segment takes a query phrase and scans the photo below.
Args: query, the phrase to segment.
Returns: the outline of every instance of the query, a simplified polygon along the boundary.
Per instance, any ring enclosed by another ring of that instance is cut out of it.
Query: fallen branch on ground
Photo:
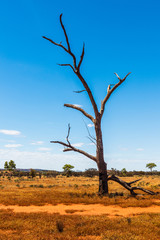
[[[134,181],[128,183],[126,182],[114,175],[108,177],[108,181],[114,181],[118,183],[128,190],[130,191],[131,195],[135,195],[134,196],[138,194],[133,191],[136,190],[140,190],[147,193],[151,195],[155,195],[158,194],[154,192],[143,188],[141,187],[131,187],[132,184],[136,182],[141,180],[142,179],[138,179]]]

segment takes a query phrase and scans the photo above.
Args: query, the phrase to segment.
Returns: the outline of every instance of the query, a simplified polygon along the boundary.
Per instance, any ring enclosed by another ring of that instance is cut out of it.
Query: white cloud
[[[82,105],[76,104],[72,104],[77,107],[82,107]]]
[[[50,148],[40,147],[42,148],[38,148],[38,151],[50,151],[52,149]]]
[[[23,146],[22,144],[6,144],[5,147],[8,148],[15,148]]]
[[[37,142],[32,142],[31,145],[41,145],[45,142],[41,141],[35,141]]]
[[[85,144],[83,143],[74,143],[76,144],[72,144],[72,146],[79,147],[83,146]]]
[[[2,133],[6,135],[19,135],[22,133],[20,131],[14,130],[8,130],[2,129],[1,128],[0,133]]]
[[[94,124],[89,124],[86,126],[90,127],[94,127]]]
[[[144,151],[144,149],[142,148],[137,148],[136,151]]]
[[[21,151],[18,149],[10,148],[12,149],[0,149],[0,159],[3,159],[3,161],[0,161],[0,168],[3,168],[4,164],[5,161],[9,161],[11,159],[15,161],[17,168],[37,168],[54,170],[58,170],[62,171],[62,167],[67,163],[72,165],[75,166],[75,169],[85,170],[87,168],[95,168],[96,166],[95,162],[80,154],[74,153],[67,153],[57,154],[49,152],[29,151]]]

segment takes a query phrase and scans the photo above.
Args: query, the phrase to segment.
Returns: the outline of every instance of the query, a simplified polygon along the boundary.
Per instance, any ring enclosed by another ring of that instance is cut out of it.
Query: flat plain
[[[124,239],[131,240],[155,240],[160,239],[160,194],[152,196],[139,192],[138,197],[131,197],[128,191],[118,184],[114,182],[109,182],[109,187],[110,195],[101,197],[97,194],[98,186],[98,177],[89,178],[85,177],[70,177],[59,176],[50,178],[42,177],[41,179],[37,178],[11,178],[11,180],[1,177],[0,182],[0,239],[12,240],[39,240],[60,239],[68,240],[85,239],[120,240]],[[156,192],[160,192],[160,176],[143,176],[141,180],[134,184]],[[124,180],[129,182],[141,178],[138,176],[132,177],[123,177]]]

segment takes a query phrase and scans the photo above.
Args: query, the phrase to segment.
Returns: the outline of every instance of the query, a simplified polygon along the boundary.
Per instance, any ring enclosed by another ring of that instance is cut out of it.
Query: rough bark
[[[104,160],[103,143],[101,127],[101,120],[100,116],[101,115],[97,116],[95,123],[96,141],[96,156],[97,164],[99,172],[99,194],[108,194],[108,190],[107,171],[107,165]]]

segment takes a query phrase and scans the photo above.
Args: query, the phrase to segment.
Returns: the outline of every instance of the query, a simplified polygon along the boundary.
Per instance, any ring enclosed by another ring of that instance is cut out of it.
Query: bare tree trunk
[[[108,182],[107,169],[107,165],[104,160],[103,145],[102,135],[101,126],[101,118],[98,118],[96,121],[95,125],[96,139],[97,144],[96,153],[97,164],[99,172],[99,195],[108,194]]]
[[[73,61],[73,65],[69,64],[57,64],[61,66],[66,66],[70,67],[79,79],[83,85],[84,90],[74,92],[80,93],[86,91],[87,93],[93,108],[95,116],[95,118],[80,107],[73,104],[64,104],[64,106],[80,111],[82,114],[93,122],[95,126],[96,139],[91,137],[92,140],[96,140],[95,145],[96,143],[96,157],[82,150],[77,148],[70,143],[69,138],[70,128],[70,124],[68,127],[68,134],[66,138],[67,142],[57,141],[51,141],[51,143],[57,143],[64,146],[64,152],[73,151],[80,153],[87,157],[96,162],[98,167],[99,173],[99,194],[108,194],[108,181],[111,180],[117,182],[130,191],[132,195],[135,195],[134,190],[141,190],[149,194],[155,195],[155,193],[151,191],[138,187],[131,187],[131,184],[138,180],[128,183],[127,183],[120,179],[115,176],[108,177],[107,172],[107,166],[104,160],[103,145],[101,126],[101,121],[105,108],[107,102],[112,94],[126,79],[129,76],[130,72],[122,79],[115,73],[119,81],[118,83],[114,84],[109,84],[107,89],[107,93],[105,97],[101,103],[101,108],[99,113],[98,108],[90,88],[80,72],[80,68],[84,57],[85,47],[84,43],[83,46],[82,53],[80,57],[79,64],[76,57],[72,51],[70,45],[66,30],[63,24],[62,19],[62,13],[60,16],[60,23],[64,33],[66,41],[67,47],[61,44],[63,42],[57,43],[51,39],[44,36],[42,37],[49,41],[53,44],[61,48],[68,54],[72,57]],[[152,167],[151,170],[152,173]]]

